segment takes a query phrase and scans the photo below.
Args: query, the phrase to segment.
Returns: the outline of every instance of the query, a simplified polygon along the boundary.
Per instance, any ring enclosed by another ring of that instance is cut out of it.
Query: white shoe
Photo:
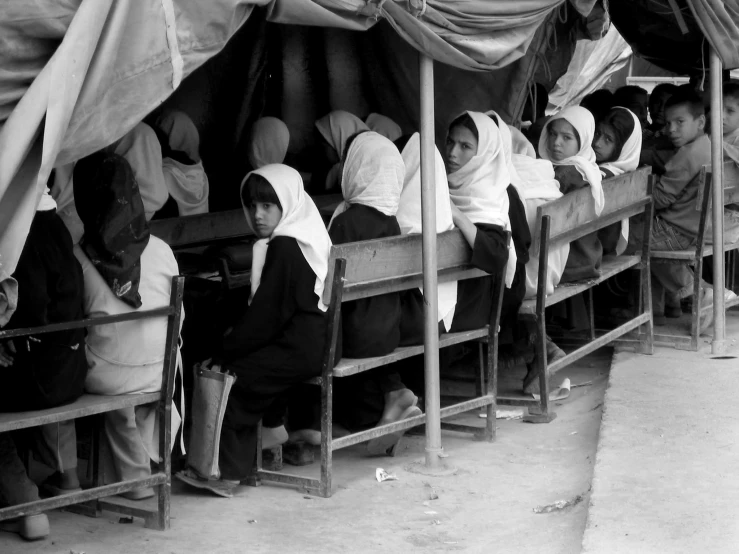
[[[273,428],[262,427],[262,449],[265,450],[280,446],[288,441],[288,434],[284,426]]]

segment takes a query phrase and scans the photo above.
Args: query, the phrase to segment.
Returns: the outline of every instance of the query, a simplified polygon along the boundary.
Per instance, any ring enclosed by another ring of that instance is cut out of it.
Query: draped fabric
[[[739,68],[739,26],[739,2],[735,0],[686,0],[701,30],[717,53],[722,62],[725,69],[732,69]]]
[[[417,58],[409,53],[418,50],[438,61],[437,85],[449,86],[449,99],[437,112],[439,126],[449,123],[444,118],[465,108],[483,111],[494,105],[510,122],[521,108],[554,20],[588,14],[596,0],[529,0],[520,3],[507,0],[469,0],[461,3],[442,0],[387,0],[378,3],[361,0],[73,0],[61,3],[56,0],[5,0],[0,21],[0,251],[5,270],[12,273],[51,170],[84,157],[118,140],[175,91],[186,77],[221,50],[256,10],[262,20],[328,29],[364,31],[374,26],[394,30],[384,43],[366,51],[393,81],[368,85],[377,103],[391,106],[387,113],[408,133],[418,128],[417,83]],[[689,2],[706,32],[727,35],[734,20],[735,1],[693,0]],[[233,74],[229,80],[249,81],[242,89],[261,108],[272,100],[257,96],[268,72],[242,55],[243,78]],[[242,141],[239,131],[249,127],[248,110],[242,110],[233,117],[233,134],[211,144]],[[469,92],[472,100],[462,107],[457,90]],[[468,71],[500,71],[495,75],[473,74]],[[264,47],[253,54],[265,61]],[[332,100],[326,111],[342,107]],[[403,60],[395,54],[400,48],[406,49]],[[202,142],[202,151],[218,148]],[[195,111],[207,109],[194,102]],[[444,89],[437,96],[443,103]]]

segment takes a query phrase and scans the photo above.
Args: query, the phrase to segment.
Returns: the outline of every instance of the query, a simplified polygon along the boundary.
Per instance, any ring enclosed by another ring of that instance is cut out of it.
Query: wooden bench
[[[251,246],[256,239],[246,221],[243,209],[224,211],[150,221],[151,233],[164,241],[177,253],[193,249],[201,251],[208,246],[212,254],[220,247],[226,248],[231,247],[236,253],[241,249],[245,262],[237,263],[229,257],[229,252],[225,250],[224,255],[214,254],[211,258],[223,280],[225,287],[231,289],[250,285],[250,254]],[[315,196],[314,201],[324,219],[328,221],[337,205],[341,202],[342,196],[335,195]]]
[[[163,530],[169,528],[171,484],[171,409],[177,361],[177,350],[182,312],[184,277],[173,277],[169,306],[152,310],[100,317],[39,327],[0,331],[0,341],[26,336],[58,331],[154,317],[167,317],[168,321],[161,391],[156,393],[109,396],[86,394],[72,403],[54,408],[44,410],[14,413],[0,413],[0,433],[96,415],[93,427],[91,458],[93,480],[92,487],[82,491],[0,509],[0,521],[33,513],[84,503],[88,503],[84,512],[96,515],[102,510],[112,511],[126,515],[144,518],[146,526]],[[125,481],[106,485],[102,483],[101,442],[102,414],[118,409],[154,403],[158,405],[159,427],[159,449],[162,460],[149,477]],[[157,487],[157,508],[151,511],[140,503],[126,502],[122,497],[114,500],[106,498],[142,487]]]
[[[535,321],[536,327],[536,368],[539,372],[540,400],[516,396],[499,396],[498,404],[529,406],[529,414],[525,419],[530,422],[543,423],[552,421],[557,415],[550,409],[548,374],[557,371],[598,349],[639,328],[637,348],[638,352],[651,354],[653,346],[649,257],[649,239],[653,214],[653,204],[651,194],[651,168],[641,168],[635,171],[604,180],[603,187],[605,206],[601,214],[596,216],[590,188],[581,189],[538,207],[536,229],[532,237],[531,255],[539,258],[538,288],[536,298],[525,300],[519,312],[519,318]],[[604,255],[599,277],[581,282],[559,284],[551,295],[546,295],[546,280],[549,251],[637,214],[644,214],[646,222],[644,229],[644,249],[637,255]],[[639,268],[641,273],[638,304],[641,308],[641,314],[597,338],[595,333],[592,288],[629,268]],[[559,360],[549,364],[546,353],[546,340],[545,309],[581,293],[585,293],[589,312],[590,341]]]
[[[346,302],[420,287],[423,281],[422,262],[422,236],[412,235],[332,246],[323,301],[328,305],[327,342],[324,353],[322,376],[309,382],[321,386],[321,459],[320,478],[316,479],[262,469],[261,449],[258,449],[255,484],[266,481],[295,485],[324,497],[332,496],[332,453],[336,450],[360,443],[384,435],[425,424],[425,414],[335,439],[332,436],[333,380],[353,375],[424,353],[424,345],[401,347],[388,355],[371,358],[335,360],[342,302]],[[483,407],[488,408],[485,428],[442,422],[442,427],[456,431],[472,433],[491,442],[495,437],[495,419],[496,405],[498,328],[504,283],[502,277],[493,298],[494,325],[471,331],[441,334],[439,338],[439,349],[468,341],[482,341],[487,347],[487,364],[479,366],[479,396],[441,408],[441,418],[447,418],[454,415]],[[486,276],[489,274],[470,266],[471,250],[460,231],[454,230],[437,235],[438,279],[440,283]]]
[[[651,251],[652,263],[669,264],[689,264],[694,270],[694,288],[690,330],[689,335],[681,335],[665,333],[655,333],[655,341],[673,346],[677,349],[697,351],[700,332],[700,318],[713,309],[712,305],[700,306],[700,293],[704,258],[713,255],[713,245],[706,244],[711,216],[711,202],[712,174],[709,166],[704,166],[700,172],[698,194],[696,202],[696,210],[700,210],[700,220],[695,247],[686,250],[672,251]],[[733,161],[723,163],[724,182],[723,187],[724,195],[723,206],[739,203],[739,169]],[[734,265],[734,258],[739,246],[739,242],[724,243],[724,252],[728,253],[729,261],[726,265],[728,270],[726,275],[727,291],[736,287]],[[739,305],[739,297],[725,301],[725,309]]]

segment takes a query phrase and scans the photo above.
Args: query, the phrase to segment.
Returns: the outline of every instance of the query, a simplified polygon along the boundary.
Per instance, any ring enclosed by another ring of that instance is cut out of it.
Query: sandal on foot
[[[174,474],[177,479],[193,487],[201,489],[207,490],[217,495],[225,498],[229,498],[233,497],[236,490],[239,485],[239,481],[227,481],[220,479],[207,479],[202,477],[190,468]]]
[[[82,488],[80,486],[69,488],[62,487],[62,473],[57,471],[52,474],[43,481],[39,488],[39,492],[45,497],[55,497],[76,492],[81,492]]]
[[[50,532],[49,522],[46,514],[41,513],[39,514],[28,515],[0,522],[0,531],[3,531],[17,534],[25,540],[30,541],[40,540],[48,536]]]
[[[371,456],[394,456],[397,450],[397,446],[405,433],[405,430],[395,432],[372,439],[367,442],[366,453]],[[414,405],[405,410],[397,421],[402,421],[406,419],[420,415],[423,413],[418,406]]]

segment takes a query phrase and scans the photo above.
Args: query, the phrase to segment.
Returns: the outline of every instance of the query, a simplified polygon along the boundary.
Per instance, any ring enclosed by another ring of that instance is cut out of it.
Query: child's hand
[[[0,366],[5,367],[9,367],[13,365],[14,357],[10,354],[15,354],[16,350],[14,344],[12,340],[9,340],[5,343],[0,343]]]

